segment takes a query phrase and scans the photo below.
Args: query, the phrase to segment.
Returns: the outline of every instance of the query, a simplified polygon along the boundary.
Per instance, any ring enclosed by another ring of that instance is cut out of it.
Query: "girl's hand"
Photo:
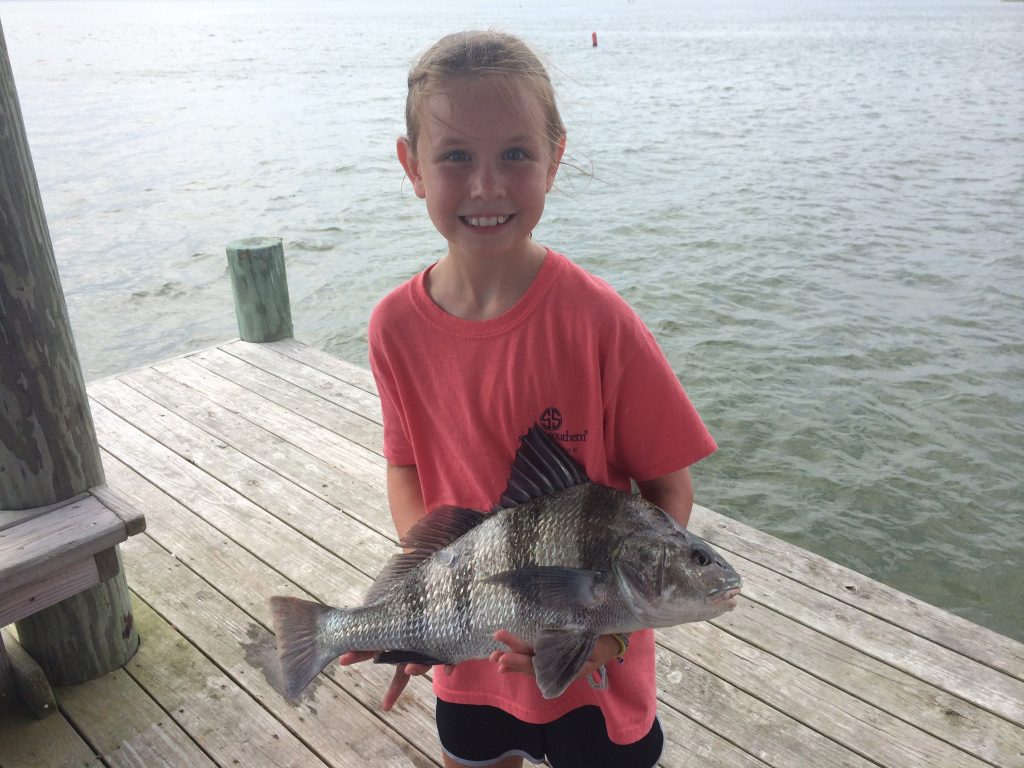
[[[498,664],[499,673],[517,672],[535,677],[533,663],[534,649],[522,639],[505,630],[500,630],[493,635],[495,640],[507,646],[509,650],[505,651],[501,650],[495,651],[489,656],[489,661]],[[589,658],[580,671],[576,678],[589,676],[606,664],[617,657],[620,645],[612,635],[603,635],[598,638]]]
[[[490,662],[498,664],[499,673],[517,672],[535,677],[535,672],[533,666],[534,649],[524,641],[506,630],[500,630],[494,634],[494,639],[508,647],[508,651],[499,650],[492,652],[488,658]]]
[[[428,665],[412,664],[397,664],[395,668],[394,676],[382,703],[382,711],[390,711],[404,690],[412,676],[425,674],[432,668]],[[349,665],[369,660],[376,656],[375,652],[353,652],[344,653],[339,659],[339,663],[343,666]]]

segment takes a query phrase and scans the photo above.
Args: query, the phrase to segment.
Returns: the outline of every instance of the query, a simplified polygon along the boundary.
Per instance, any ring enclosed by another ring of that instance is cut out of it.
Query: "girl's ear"
[[[412,147],[407,137],[403,137],[398,138],[396,147],[398,158],[401,164],[413,186],[415,194],[420,198],[425,198],[425,190],[417,159],[416,158]]]
[[[547,175],[547,180],[546,191],[550,192],[565,150],[566,142],[566,136],[563,134],[555,150],[555,154]]]

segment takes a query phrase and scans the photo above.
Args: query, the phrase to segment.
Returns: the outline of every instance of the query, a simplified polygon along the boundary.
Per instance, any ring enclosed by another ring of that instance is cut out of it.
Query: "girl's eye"
[[[527,155],[525,151],[521,149],[509,149],[504,154],[504,159],[511,161],[519,161],[527,159]]]

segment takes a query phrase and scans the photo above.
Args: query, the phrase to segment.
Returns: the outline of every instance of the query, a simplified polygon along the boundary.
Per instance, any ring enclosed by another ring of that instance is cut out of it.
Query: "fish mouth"
[[[731,586],[710,592],[707,598],[708,603],[715,605],[722,604],[726,605],[730,609],[735,607],[735,598],[740,594],[741,590],[739,586]]]

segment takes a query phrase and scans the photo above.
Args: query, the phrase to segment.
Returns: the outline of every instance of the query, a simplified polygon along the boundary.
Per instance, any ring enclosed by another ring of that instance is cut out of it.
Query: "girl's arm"
[[[391,513],[398,537],[402,539],[412,526],[427,514],[424,503],[416,465],[397,466],[388,462],[386,473],[387,494]]]
[[[400,539],[420,519],[426,515],[417,469],[415,465],[398,466],[388,462],[386,473],[386,481],[389,505],[395,527]],[[391,709],[405,688],[411,676],[424,674],[431,668],[427,665],[409,664],[398,664],[395,669],[394,677],[382,703],[382,710],[387,711]],[[374,656],[374,652],[349,652],[342,655],[339,661],[343,666],[368,660]]]
[[[649,481],[637,482],[642,497],[660,508],[676,520],[681,526],[686,527],[690,517],[694,496],[693,484],[687,467]]]

